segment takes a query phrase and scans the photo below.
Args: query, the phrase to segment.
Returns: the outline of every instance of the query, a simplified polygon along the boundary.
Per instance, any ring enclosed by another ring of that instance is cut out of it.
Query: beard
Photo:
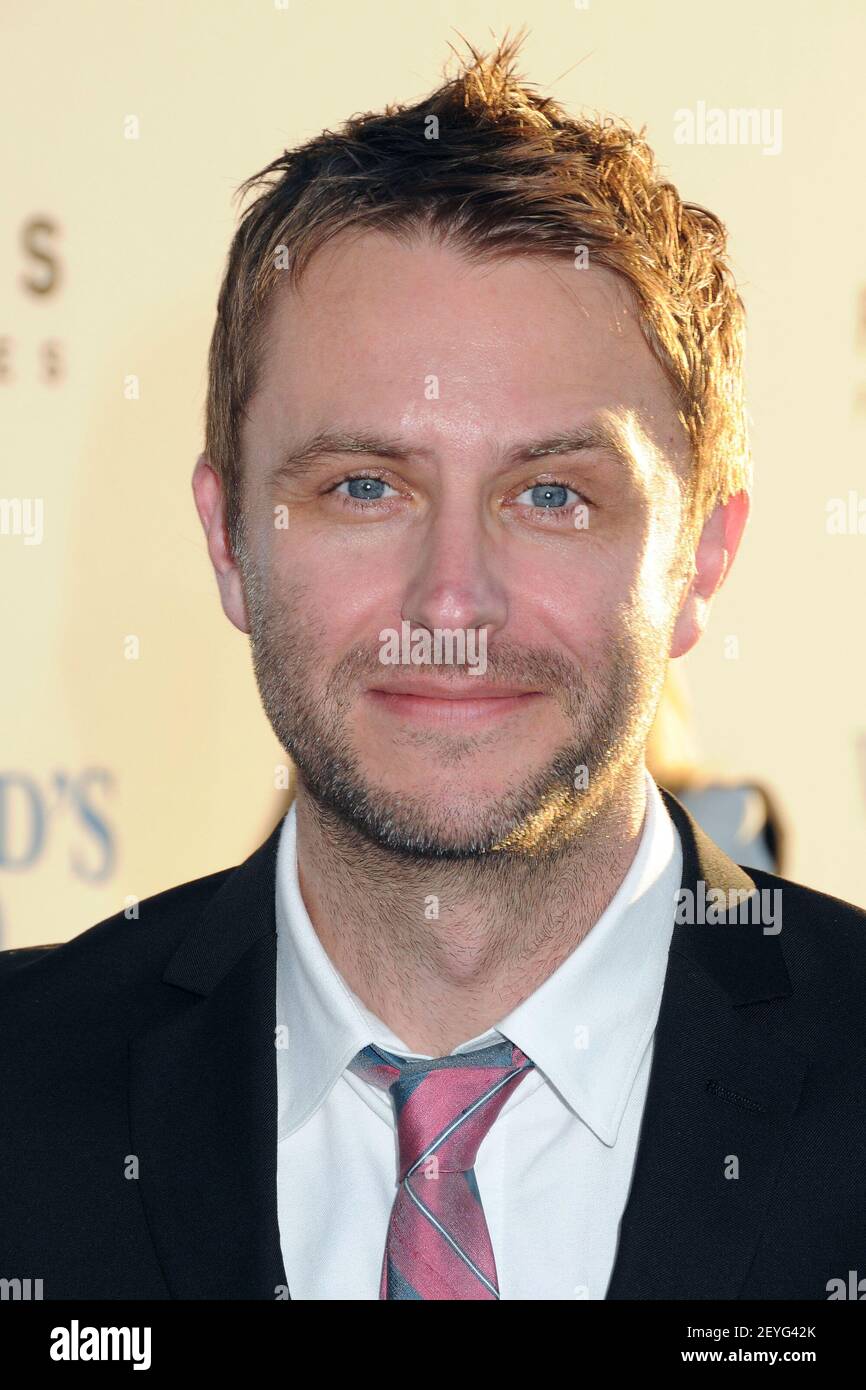
[[[244,552],[238,556],[243,579],[255,676],[263,706],[280,745],[293,762],[315,814],[335,832],[347,832],[412,861],[545,858],[563,855],[612,801],[625,778],[640,764],[664,684],[668,647],[658,629],[632,615],[621,631],[604,644],[605,668],[586,672],[556,649],[520,646],[504,641],[487,647],[487,679],[541,691],[558,703],[571,732],[544,763],[525,775],[520,783],[494,798],[472,793],[471,774],[459,772],[489,746],[489,758],[501,756],[503,731],[463,732],[405,728],[394,734],[395,743],[429,748],[431,767],[455,769],[455,792],[437,804],[430,792],[405,793],[376,783],[352,737],[351,706],[381,673],[380,644],[359,644],[347,650],[321,684],[317,652],[325,649],[326,631],[315,619],[316,595],[300,582],[271,593]],[[436,678],[464,677],[469,667],[439,665]]]

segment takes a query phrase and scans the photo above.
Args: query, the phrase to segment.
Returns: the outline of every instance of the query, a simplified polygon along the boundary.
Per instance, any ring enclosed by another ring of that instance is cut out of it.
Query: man
[[[508,42],[419,104],[358,118],[270,164],[231,246],[211,348],[205,450],[193,471],[194,496],[226,616],[249,637],[263,706],[298,775],[290,813],[245,864],[169,890],[53,949],[8,954],[1,991],[3,1276],[42,1277],[45,1297],[328,1299],[824,1299],[866,1259],[863,978],[865,914],[848,904],[730,860],[647,774],[643,755],[669,662],[696,645],[747,522],[749,473],[742,388],[742,307],[726,265],[722,224],[660,180],[646,144],[623,126],[574,120],[516,80]]]

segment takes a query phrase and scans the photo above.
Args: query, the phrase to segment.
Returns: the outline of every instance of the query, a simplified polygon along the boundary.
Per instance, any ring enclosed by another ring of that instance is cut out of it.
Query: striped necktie
[[[396,1114],[399,1162],[398,1186],[390,1217],[380,1283],[380,1299],[460,1300],[499,1299],[499,1288],[493,1251],[474,1171],[477,1150],[508,1097],[534,1065],[517,1046],[506,1040],[483,1049],[430,1059],[406,1059],[372,1045],[361,1050],[348,1066],[356,1075],[390,1093]]]

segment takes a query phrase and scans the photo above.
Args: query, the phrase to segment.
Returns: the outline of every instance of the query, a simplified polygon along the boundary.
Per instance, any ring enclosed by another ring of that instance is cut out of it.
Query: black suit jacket
[[[61,945],[0,953],[0,1278],[42,1279],[44,1299],[273,1299],[286,1296],[276,1207],[275,908],[277,829],[242,865],[173,888],[141,902],[138,921],[117,914]],[[646,1104],[608,1299],[828,1299],[828,1280],[866,1277],[866,1021],[866,911],[762,871],[741,869],[706,837],[678,800],[663,792],[684,844],[683,887],[782,889],[782,930],[776,935],[743,923],[674,926]]]

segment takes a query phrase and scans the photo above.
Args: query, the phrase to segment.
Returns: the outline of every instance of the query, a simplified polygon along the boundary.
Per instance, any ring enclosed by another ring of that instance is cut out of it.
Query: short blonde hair
[[[673,184],[662,179],[642,132],[610,118],[572,118],[552,99],[539,97],[513,70],[521,37],[503,40],[488,58],[468,44],[471,56],[457,76],[414,105],[388,105],[383,112],[358,115],[285,153],[240,185],[238,195],[263,188],[244,212],[229,250],[209,353],[204,448],[224,487],[229,539],[236,550],[242,534],[241,422],[260,378],[269,309],[280,284],[297,284],[311,257],[325,242],[347,228],[380,230],[406,240],[425,235],[446,241],[472,260],[534,253],[575,256],[575,247],[586,247],[587,262],[613,270],[628,284],[636,300],[643,334],[666,375],[692,454],[692,473],[686,481],[690,531],[719,503],[751,484],[743,383],[744,309],[726,259],[726,229],[717,215],[680,198]]]

